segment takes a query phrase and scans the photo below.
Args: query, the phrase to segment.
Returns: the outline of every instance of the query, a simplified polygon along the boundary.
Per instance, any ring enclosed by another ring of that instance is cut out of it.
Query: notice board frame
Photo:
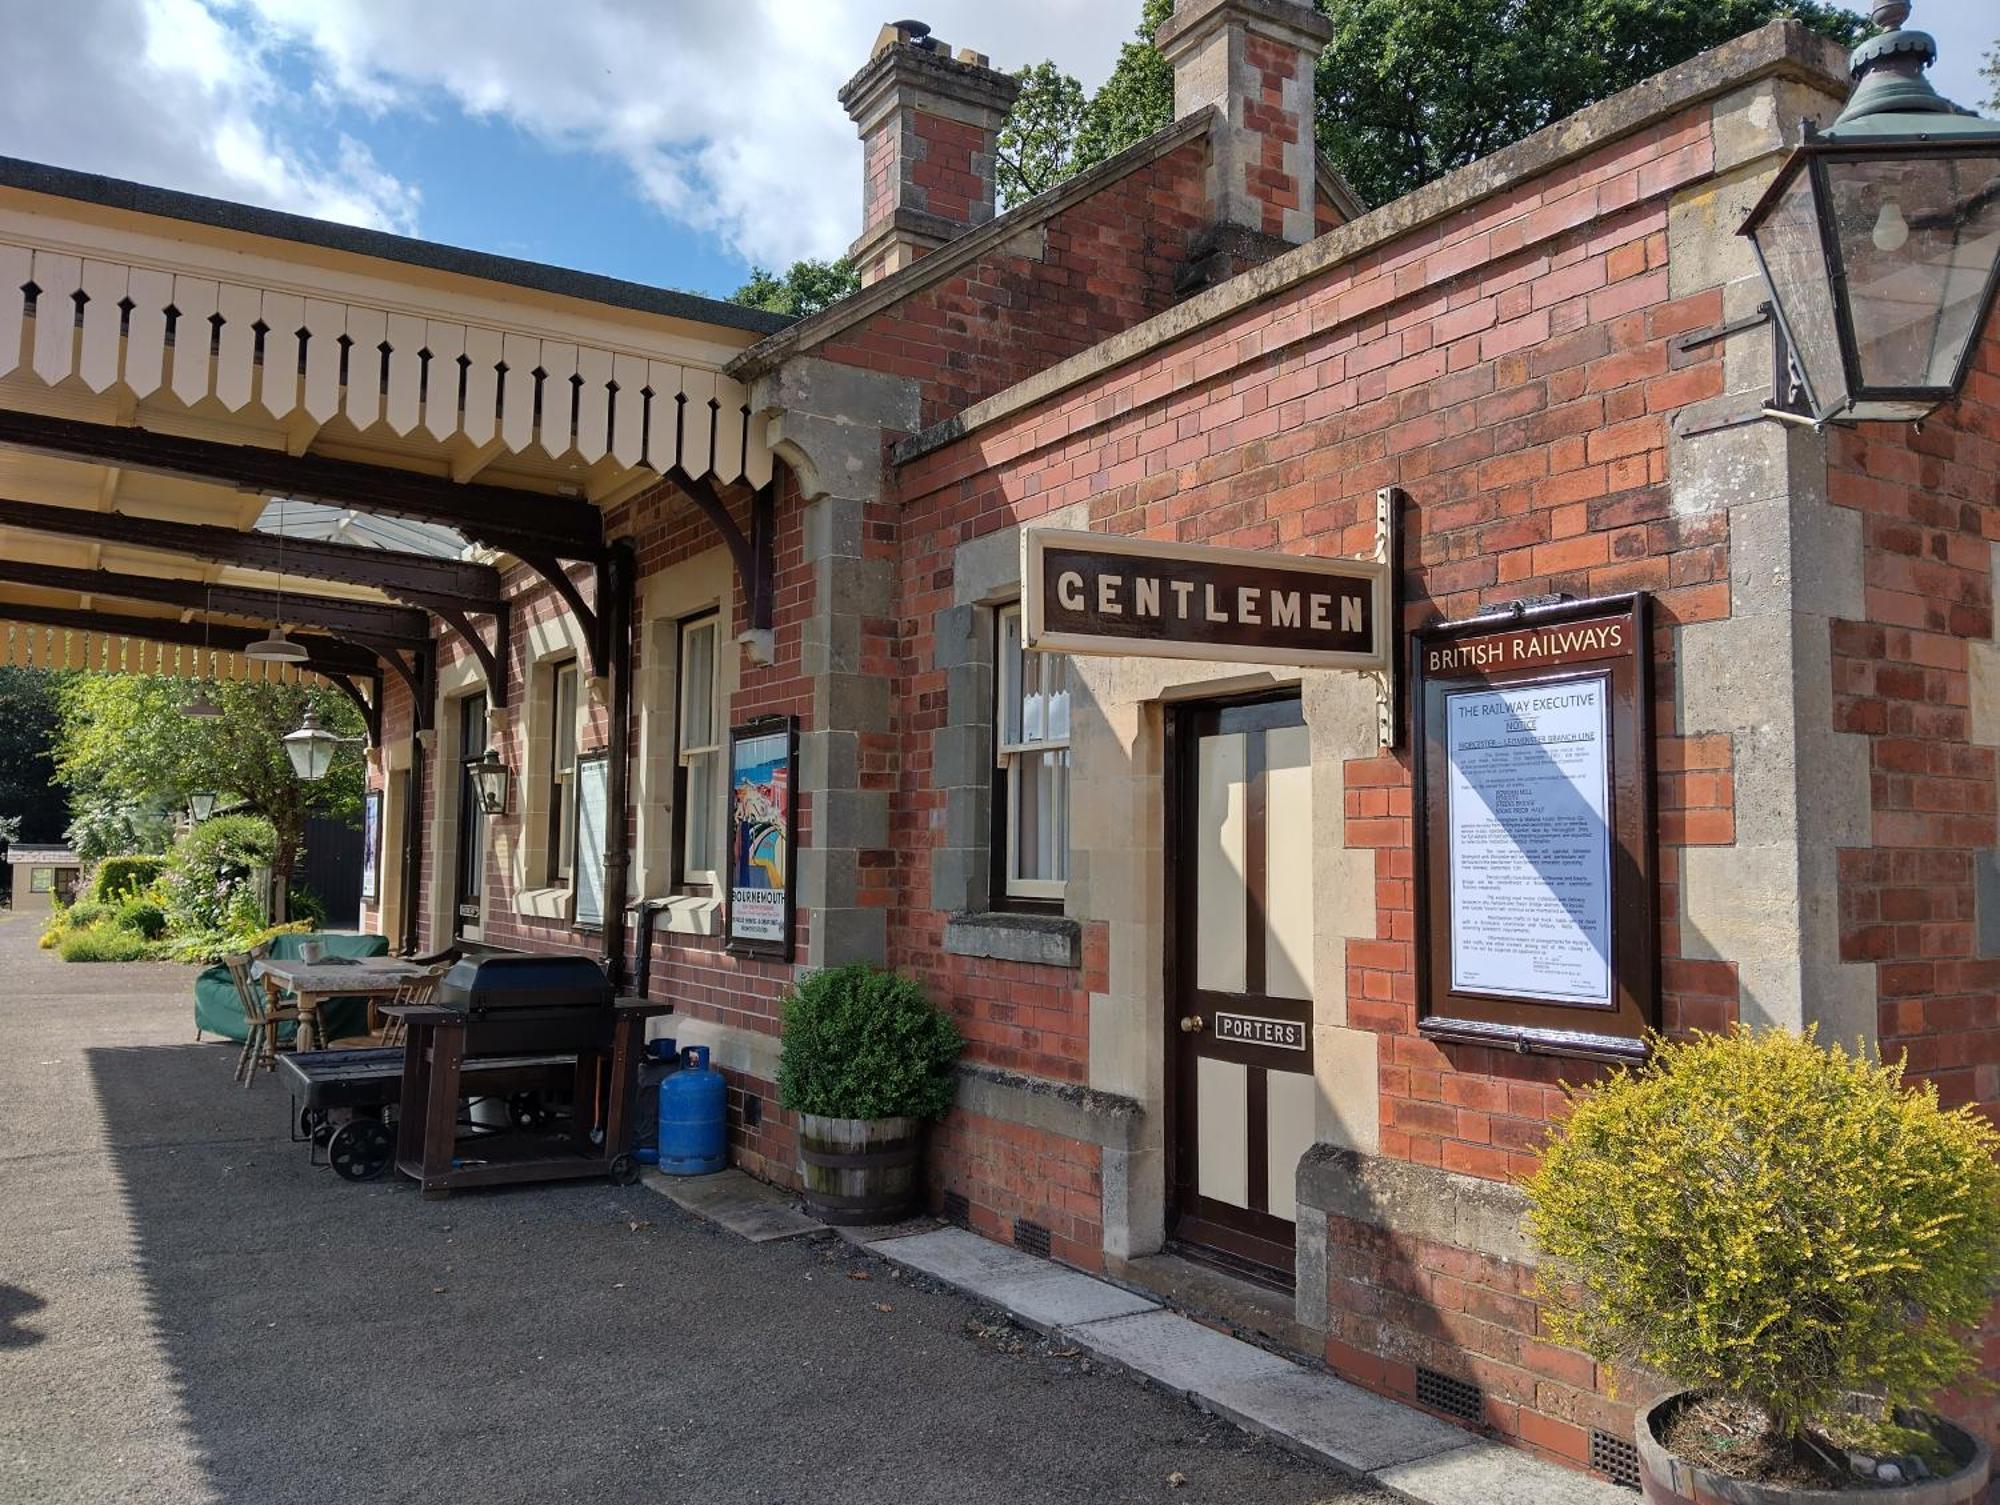
[[[1439,1042],[1486,1045],[1519,1052],[1621,1062],[1644,1061],[1648,1052],[1645,1038],[1659,1023],[1658,870],[1655,826],[1651,598],[1640,592],[1515,607],[1465,620],[1433,624],[1411,634],[1409,673],[1412,709],[1415,948],[1420,1033]],[[1453,989],[1445,693],[1601,677],[1608,685],[1611,973],[1611,1006],[1528,1000]],[[1588,629],[1602,624],[1623,629],[1591,645]],[[1531,646],[1555,650],[1529,656]]]
[[[790,964],[795,959],[800,720],[795,714],[764,717],[730,728],[724,772],[729,796],[726,824],[726,865],[722,875],[724,906],[724,951],[731,955]],[[786,868],[782,888],[782,935],[777,941],[736,935],[735,877],[739,869],[740,845],[745,827],[739,818],[738,745],[777,736],[785,738],[786,797],[782,828]]]

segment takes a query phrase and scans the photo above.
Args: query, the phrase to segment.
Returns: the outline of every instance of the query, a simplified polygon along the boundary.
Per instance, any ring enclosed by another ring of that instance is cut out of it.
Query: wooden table
[[[319,1008],[330,998],[365,997],[372,1001],[392,998],[403,985],[426,974],[430,968],[410,961],[376,956],[338,964],[326,961],[310,964],[297,960],[260,959],[252,965],[252,979],[261,979],[274,1003],[287,991],[293,995],[300,1014],[295,1048],[302,1051],[317,1048]]]

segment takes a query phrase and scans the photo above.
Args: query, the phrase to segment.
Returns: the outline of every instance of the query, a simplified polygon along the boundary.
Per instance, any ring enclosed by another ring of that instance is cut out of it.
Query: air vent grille
[[[1418,1402],[1436,1411],[1469,1420],[1478,1420],[1482,1413],[1482,1397],[1480,1388],[1475,1384],[1419,1365],[1416,1371],[1416,1391]]]
[[[1047,1227],[1025,1219],[1017,1219],[1014,1224],[1013,1237],[1014,1247],[1044,1259],[1050,1256],[1050,1231]]]
[[[1637,1449],[1634,1440],[1593,1428],[1589,1431],[1589,1466],[1617,1484],[1636,1489],[1641,1486]]]

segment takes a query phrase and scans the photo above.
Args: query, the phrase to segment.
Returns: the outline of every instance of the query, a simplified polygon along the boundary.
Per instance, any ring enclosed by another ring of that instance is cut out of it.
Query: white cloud
[[[202,0],[69,0],[62,5],[6,0],[9,84],[0,94],[0,151],[37,160],[349,222],[399,230],[414,228],[419,200],[415,189],[382,170],[362,144],[333,132],[301,130],[265,53]]]
[[[0,151],[354,222],[414,229],[421,185],[399,183],[333,122],[342,107],[393,124],[453,112],[510,125],[555,150],[591,153],[622,165],[637,195],[683,226],[712,234],[746,258],[769,264],[841,253],[858,228],[860,184],[859,144],[834,95],[865,60],[889,0],[422,0],[24,0],[0,0],[0,10],[21,9],[10,25],[9,89],[0,94]],[[954,46],[974,46],[1005,68],[1051,55],[1090,84],[1102,78],[1136,21],[1140,0],[928,0],[916,9]],[[275,73],[308,80],[298,98]]]

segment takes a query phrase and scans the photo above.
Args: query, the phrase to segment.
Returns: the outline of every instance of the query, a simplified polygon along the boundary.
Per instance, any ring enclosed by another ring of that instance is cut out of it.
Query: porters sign
[[[1307,667],[1376,670],[1387,669],[1393,632],[1388,565],[1368,560],[1322,558],[1177,544],[1087,532],[1028,529],[1023,531],[1024,637],[1029,648],[1071,653],[1204,659]]]

